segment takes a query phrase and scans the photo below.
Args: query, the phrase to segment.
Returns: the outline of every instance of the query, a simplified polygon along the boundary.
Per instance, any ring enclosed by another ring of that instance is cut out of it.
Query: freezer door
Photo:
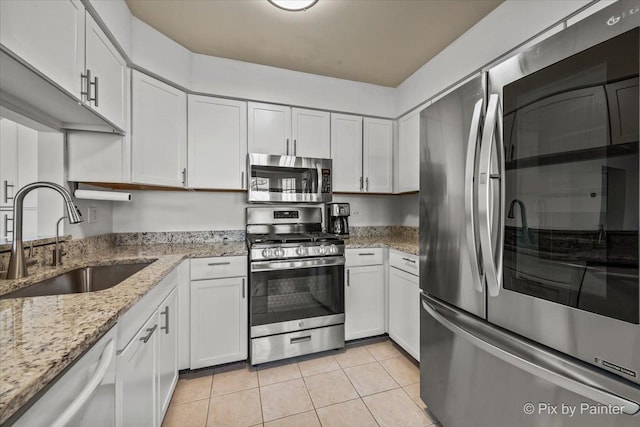
[[[477,210],[476,185],[474,178],[478,148],[478,138],[484,110],[484,78],[479,75],[436,101],[422,111],[420,118],[420,153],[421,159],[420,174],[420,286],[423,291],[481,317],[485,317],[485,300],[479,263],[475,215]]]
[[[618,2],[497,66],[489,72],[489,97],[482,146],[493,140],[493,146],[501,146],[505,161],[500,173],[501,195],[507,200],[501,216],[504,244],[493,247],[484,243],[492,236],[481,227],[480,237],[483,260],[496,255],[495,267],[485,262],[488,293],[487,317],[490,322],[636,383],[640,385],[640,282],[638,274],[639,206],[639,172],[638,137],[640,130],[638,77],[640,58],[640,12],[640,0]],[[485,201],[492,198],[480,187],[479,223],[483,224]],[[478,173],[481,177],[485,169],[482,162]]]
[[[446,427],[516,426],[523,427],[546,426],[579,427],[624,427],[637,426],[640,397],[640,388],[635,384],[618,378],[582,362],[503,330],[440,301],[423,295],[421,302],[421,398],[435,417]]]

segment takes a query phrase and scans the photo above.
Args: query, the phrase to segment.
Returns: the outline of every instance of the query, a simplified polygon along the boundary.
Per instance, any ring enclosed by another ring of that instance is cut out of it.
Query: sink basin
[[[90,266],[69,271],[65,273],[6,294],[0,296],[0,299],[54,295],[92,292],[111,288],[149,265],[153,261],[142,263],[97,266]]]

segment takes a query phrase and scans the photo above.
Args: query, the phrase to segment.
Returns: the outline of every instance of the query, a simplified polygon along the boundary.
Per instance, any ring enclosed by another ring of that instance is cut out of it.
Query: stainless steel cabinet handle
[[[13,200],[13,197],[9,197],[8,194],[8,189],[14,187],[14,185],[10,184],[9,184],[7,180],[4,180],[3,183],[3,193],[4,203],[8,203],[10,201],[8,200]]]
[[[242,298],[245,299],[245,283],[246,279],[244,278],[242,278]]]
[[[502,279],[502,262],[504,234],[503,230],[504,226],[504,156],[501,138],[501,131],[502,123],[498,94],[492,94],[489,99],[480,150],[479,167],[478,199],[479,223],[481,250],[489,296],[497,296],[500,291]],[[497,180],[499,186],[500,208],[497,214],[499,220],[495,250],[493,247],[491,231],[491,208],[493,200],[490,183],[493,179]],[[491,167],[492,149],[495,142],[500,174],[491,174]]]
[[[416,260],[404,257],[401,259],[403,260],[410,263],[415,264],[416,262]]]
[[[146,344],[149,340],[157,328],[158,325],[156,324],[151,328],[147,328],[147,330],[148,334],[144,337],[141,337],[140,340],[144,342]]]
[[[182,173],[181,171],[182,177],[182,185],[185,186],[186,186],[186,168],[183,168]]]
[[[241,173],[241,188],[244,189],[245,187],[245,173],[243,170]]]
[[[289,138],[287,138],[286,141],[286,155],[289,155]]]
[[[454,334],[501,360],[557,386],[603,404],[621,407],[625,414],[633,415],[640,411],[640,394],[635,387],[628,386],[585,363],[571,358],[534,342],[526,340],[473,317],[455,308],[433,299],[428,296],[422,296],[422,308],[433,318]],[[630,400],[623,396],[629,394]]]
[[[360,180],[360,191],[363,191],[363,178],[361,175]]]
[[[228,262],[212,262],[207,264],[209,265],[207,266],[216,266],[229,265],[232,263]]]
[[[368,193],[369,189],[369,177],[367,177],[366,180],[366,190]]]
[[[9,230],[8,228],[8,224],[11,220],[12,223],[13,219],[11,218],[9,218],[9,214],[5,214],[3,215],[4,229],[4,237],[7,238],[9,233],[13,233],[13,230]]]
[[[94,106],[96,107],[100,106],[98,104],[98,77],[96,76],[93,81],[92,83],[90,80],[89,85],[94,88],[93,89],[93,97],[89,96],[88,100],[89,102],[93,101],[94,102]]]
[[[296,156],[297,154],[297,141],[298,140],[294,139],[294,146],[293,155]]]
[[[160,312],[162,313],[160,314],[165,316],[165,326],[162,326],[160,329],[165,331],[166,334],[169,334],[169,321],[170,323],[169,316],[170,316],[169,311],[169,306],[166,306],[164,311]]]
[[[294,344],[298,343],[311,341],[311,336],[309,335],[305,336],[304,336],[290,339],[290,344]]]
[[[359,256],[373,256],[376,254],[374,253],[366,252],[368,253],[358,253]]]
[[[346,272],[347,274],[347,285],[349,288],[350,284],[350,271],[348,268]]]
[[[472,277],[474,278],[475,287],[478,292],[483,293],[483,288],[484,278],[481,272],[479,264],[478,249],[476,243],[475,225],[476,215],[476,210],[474,193],[475,187],[474,179],[475,155],[477,146],[482,114],[483,99],[479,99],[475,104],[472,116],[467,151],[465,174],[465,199],[464,199],[467,247],[470,261]]]

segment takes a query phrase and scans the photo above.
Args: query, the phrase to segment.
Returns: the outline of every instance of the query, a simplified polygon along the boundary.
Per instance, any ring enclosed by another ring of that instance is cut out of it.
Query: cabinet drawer
[[[419,275],[419,257],[415,255],[395,250],[390,250],[389,255],[389,265],[398,269],[415,275]]]
[[[251,363],[254,365],[317,352],[327,350],[335,349],[344,347],[344,325],[341,324],[332,326],[265,337],[255,338],[251,340]]]
[[[191,280],[197,280],[244,276],[247,276],[247,260],[246,256],[236,256],[232,257],[221,257],[199,258],[191,259]]]
[[[383,248],[362,248],[360,249],[347,249],[345,252],[345,261],[347,267],[355,266],[378,265],[383,264]]]

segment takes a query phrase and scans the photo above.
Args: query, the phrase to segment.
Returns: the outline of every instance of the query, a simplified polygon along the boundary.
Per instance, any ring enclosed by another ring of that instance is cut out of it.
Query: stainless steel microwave
[[[332,159],[326,159],[249,153],[248,158],[248,202],[253,203],[323,203],[332,201]]]

